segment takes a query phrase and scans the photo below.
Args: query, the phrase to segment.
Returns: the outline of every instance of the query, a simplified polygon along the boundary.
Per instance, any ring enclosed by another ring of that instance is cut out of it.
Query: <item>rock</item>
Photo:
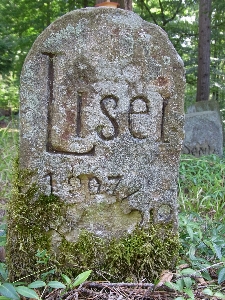
[[[29,170],[32,176],[23,176],[25,185],[22,190],[30,195],[34,184],[38,186],[28,203],[37,203],[44,193],[49,204],[57,197],[62,203],[61,214],[41,220],[39,225],[34,225],[28,214],[26,222],[35,226],[42,226],[46,219],[45,233],[51,241],[49,251],[57,255],[74,256],[69,251],[70,246],[60,248],[64,242],[74,245],[80,241],[80,237],[85,231],[108,244],[115,239],[120,243],[120,239],[132,235],[135,230],[150,230],[154,224],[162,224],[162,232],[157,235],[165,240],[171,233],[171,226],[168,230],[164,225],[171,224],[176,238],[177,214],[177,182],[179,158],[183,140],[183,125],[184,121],[183,98],[185,81],[183,63],[163,30],[159,27],[144,21],[131,11],[106,8],[88,8],[71,12],[63,16],[50,25],[36,40],[25,61],[21,77],[21,125],[19,172]],[[170,264],[174,264],[175,258],[165,247],[165,260]],[[102,252],[95,265],[102,265],[107,255]],[[20,236],[24,241],[29,233],[24,229]],[[12,221],[10,227],[11,235],[16,234]],[[12,203],[11,212],[12,216],[15,208]],[[21,263],[14,261],[12,265]]]

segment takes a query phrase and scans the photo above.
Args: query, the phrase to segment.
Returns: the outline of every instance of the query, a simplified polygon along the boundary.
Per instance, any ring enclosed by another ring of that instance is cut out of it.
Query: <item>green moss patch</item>
[[[178,234],[174,233],[172,224],[150,224],[148,229],[137,229],[130,234],[118,239],[108,240],[104,240],[88,232],[84,231],[81,233],[77,242],[73,243],[63,239],[60,249],[61,253],[59,259],[66,270],[73,276],[75,276],[84,270],[93,269],[93,280],[103,280],[105,277],[107,280],[120,282],[123,281],[139,281],[145,278],[147,281],[152,282],[159,277],[162,270],[169,269],[174,269],[179,253],[180,246]]]
[[[8,206],[8,227],[7,260],[9,271],[10,280],[14,280],[19,279],[25,276],[43,272],[49,267],[57,268],[59,273],[65,273],[75,278],[80,273],[89,269],[93,270],[92,280],[103,280],[105,277],[107,280],[121,282],[121,281],[136,282],[144,279],[151,282],[158,278],[162,270],[168,269],[173,270],[179,254],[180,247],[178,234],[174,230],[172,224],[149,224],[148,229],[136,228],[131,234],[127,234],[117,239],[104,239],[96,236],[91,233],[84,230],[80,232],[78,240],[75,242],[68,241],[63,237],[57,250],[52,248],[52,235],[53,231],[60,231],[60,227],[66,219],[66,212],[68,208],[64,202],[58,197],[52,194],[48,196],[40,193],[39,189],[32,179],[36,177],[33,171],[18,171],[15,177],[15,187],[13,196]],[[51,258],[45,266],[38,264],[36,255],[38,250],[46,250],[48,254]],[[31,275],[30,280],[34,279]]]
[[[9,274],[10,280],[14,280],[22,278],[24,276],[31,275],[52,265],[51,261],[45,266],[38,264],[36,254],[38,250],[46,249],[51,254],[51,233],[52,229],[56,229],[62,221],[65,211],[65,206],[58,196],[51,194],[49,196],[41,194],[36,184],[31,182],[34,172],[24,170],[16,173],[14,184],[13,196],[8,205],[8,223],[7,246],[7,263],[9,270]]]

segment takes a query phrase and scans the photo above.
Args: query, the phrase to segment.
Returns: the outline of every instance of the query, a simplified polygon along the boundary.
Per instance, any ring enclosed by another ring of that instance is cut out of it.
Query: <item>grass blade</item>
[[[74,282],[72,286],[74,287],[79,285],[83,283],[90,275],[92,271],[93,270],[89,270],[87,271],[86,271],[78,275]]]

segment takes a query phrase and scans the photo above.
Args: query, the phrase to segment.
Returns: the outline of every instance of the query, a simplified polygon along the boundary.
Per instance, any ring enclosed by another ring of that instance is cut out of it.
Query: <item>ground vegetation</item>
[[[23,284],[8,279],[10,275],[7,271],[7,266],[4,262],[0,263],[0,274],[1,278],[0,293],[4,299],[8,295],[8,299],[15,299],[21,295],[35,299],[94,299],[128,299],[132,300],[145,299],[175,299],[179,300],[190,299],[225,299],[225,219],[224,215],[225,203],[225,158],[214,155],[197,158],[187,155],[182,155],[181,159],[179,180],[178,184],[179,190],[179,248],[175,244],[175,248],[179,251],[177,264],[174,270],[170,270],[165,265],[165,270],[152,281],[147,278],[140,281],[131,276],[129,280],[123,278],[119,269],[117,279],[112,278],[106,272],[98,274],[98,281],[93,281],[92,273],[88,270],[91,264],[80,270],[86,280],[87,273],[91,281],[81,284],[82,280],[78,281],[79,285],[72,285],[77,281],[76,275],[70,272],[66,273],[56,265],[55,257],[51,257],[48,251],[48,237],[46,236],[38,248],[32,249],[34,262],[37,267],[35,271],[31,270],[24,273],[21,279]],[[8,126],[0,130],[1,159],[0,164],[0,189],[1,215],[0,246],[4,246],[6,242],[7,227],[3,212],[8,208],[3,204],[9,202],[13,194],[12,184],[13,174],[13,167],[17,153],[18,132],[16,120],[8,122]],[[132,243],[138,249],[127,256],[127,253],[121,253],[121,269],[127,264],[127,259],[130,260],[130,265],[135,269],[136,254],[141,255],[143,251],[140,245],[140,239],[134,239]],[[53,202],[55,210],[62,208],[61,204],[55,206],[57,199],[42,197],[38,200],[41,212],[43,202],[47,201],[47,212],[53,215],[50,219],[44,214],[47,226],[50,221],[57,222],[54,218]],[[40,239],[43,232],[34,209],[27,204],[26,215],[33,215],[32,219],[38,221],[32,226],[27,226],[36,240]],[[84,240],[80,242],[77,255],[78,261],[83,262],[81,254]],[[28,219],[19,212],[21,206],[18,204],[17,211],[19,220]],[[3,262],[5,258],[4,248],[0,248],[0,258]],[[26,257],[26,247],[33,248],[31,242],[26,240],[24,252]],[[161,242],[156,238],[153,245],[157,252],[157,243]],[[144,234],[141,239],[147,242],[148,237]],[[21,197],[22,205],[26,204],[26,199]],[[109,266],[113,269],[113,262],[110,258]],[[35,186],[26,192],[35,192]],[[90,238],[85,237],[85,243],[90,242]],[[146,275],[148,272],[147,259],[146,261]],[[89,251],[93,251],[93,247],[88,247]],[[65,258],[65,263],[69,263],[69,259]],[[20,221],[19,226],[25,225]],[[9,292],[13,294],[4,294]]]

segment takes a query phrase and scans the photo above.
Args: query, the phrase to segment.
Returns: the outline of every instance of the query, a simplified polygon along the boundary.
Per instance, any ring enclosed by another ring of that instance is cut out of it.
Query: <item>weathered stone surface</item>
[[[159,28],[143,21],[134,14],[119,10],[95,8],[75,11],[60,18],[44,31],[34,44],[25,62],[21,79],[21,136],[20,159],[21,168],[38,169],[37,181],[44,193],[54,193],[66,202],[74,205],[68,213],[68,225],[63,230],[70,240],[76,239],[80,228],[85,228],[101,236],[111,236],[126,231],[131,231],[141,221],[145,225],[149,222],[151,209],[156,221],[175,220],[176,210],[176,182],[179,153],[183,137],[183,109],[182,96],[184,84],[183,66],[181,61],[164,32]]]
[[[186,154],[191,154],[197,157],[204,155],[216,154],[222,157],[223,153],[223,125],[218,105],[216,102],[210,101],[202,101],[195,104],[188,108],[187,114],[185,116],[185,137],[182,152]]]
[[[20,169],[34,170],[32,181],[37,183],[42,193],[57,195],[68,207],[64,221],[55,228],[51,228],[52,244],[56,249],[64,236],[67,241],[77,242],[80,232],[84,229],[101,238],[118,238],[127,233],[132,233],[136,226],[148,228],[150,222],[159,223],[172,222],[176,228],[177,218],[177,178],[179,158],[183,140],[183,95],[185,82],[183,64],[164,31],[157,26],[144,21],[133,12],[106,8],[86,8],[68,13],[51,24],[36,40],[25,61],[21,78],[21,106]]]

